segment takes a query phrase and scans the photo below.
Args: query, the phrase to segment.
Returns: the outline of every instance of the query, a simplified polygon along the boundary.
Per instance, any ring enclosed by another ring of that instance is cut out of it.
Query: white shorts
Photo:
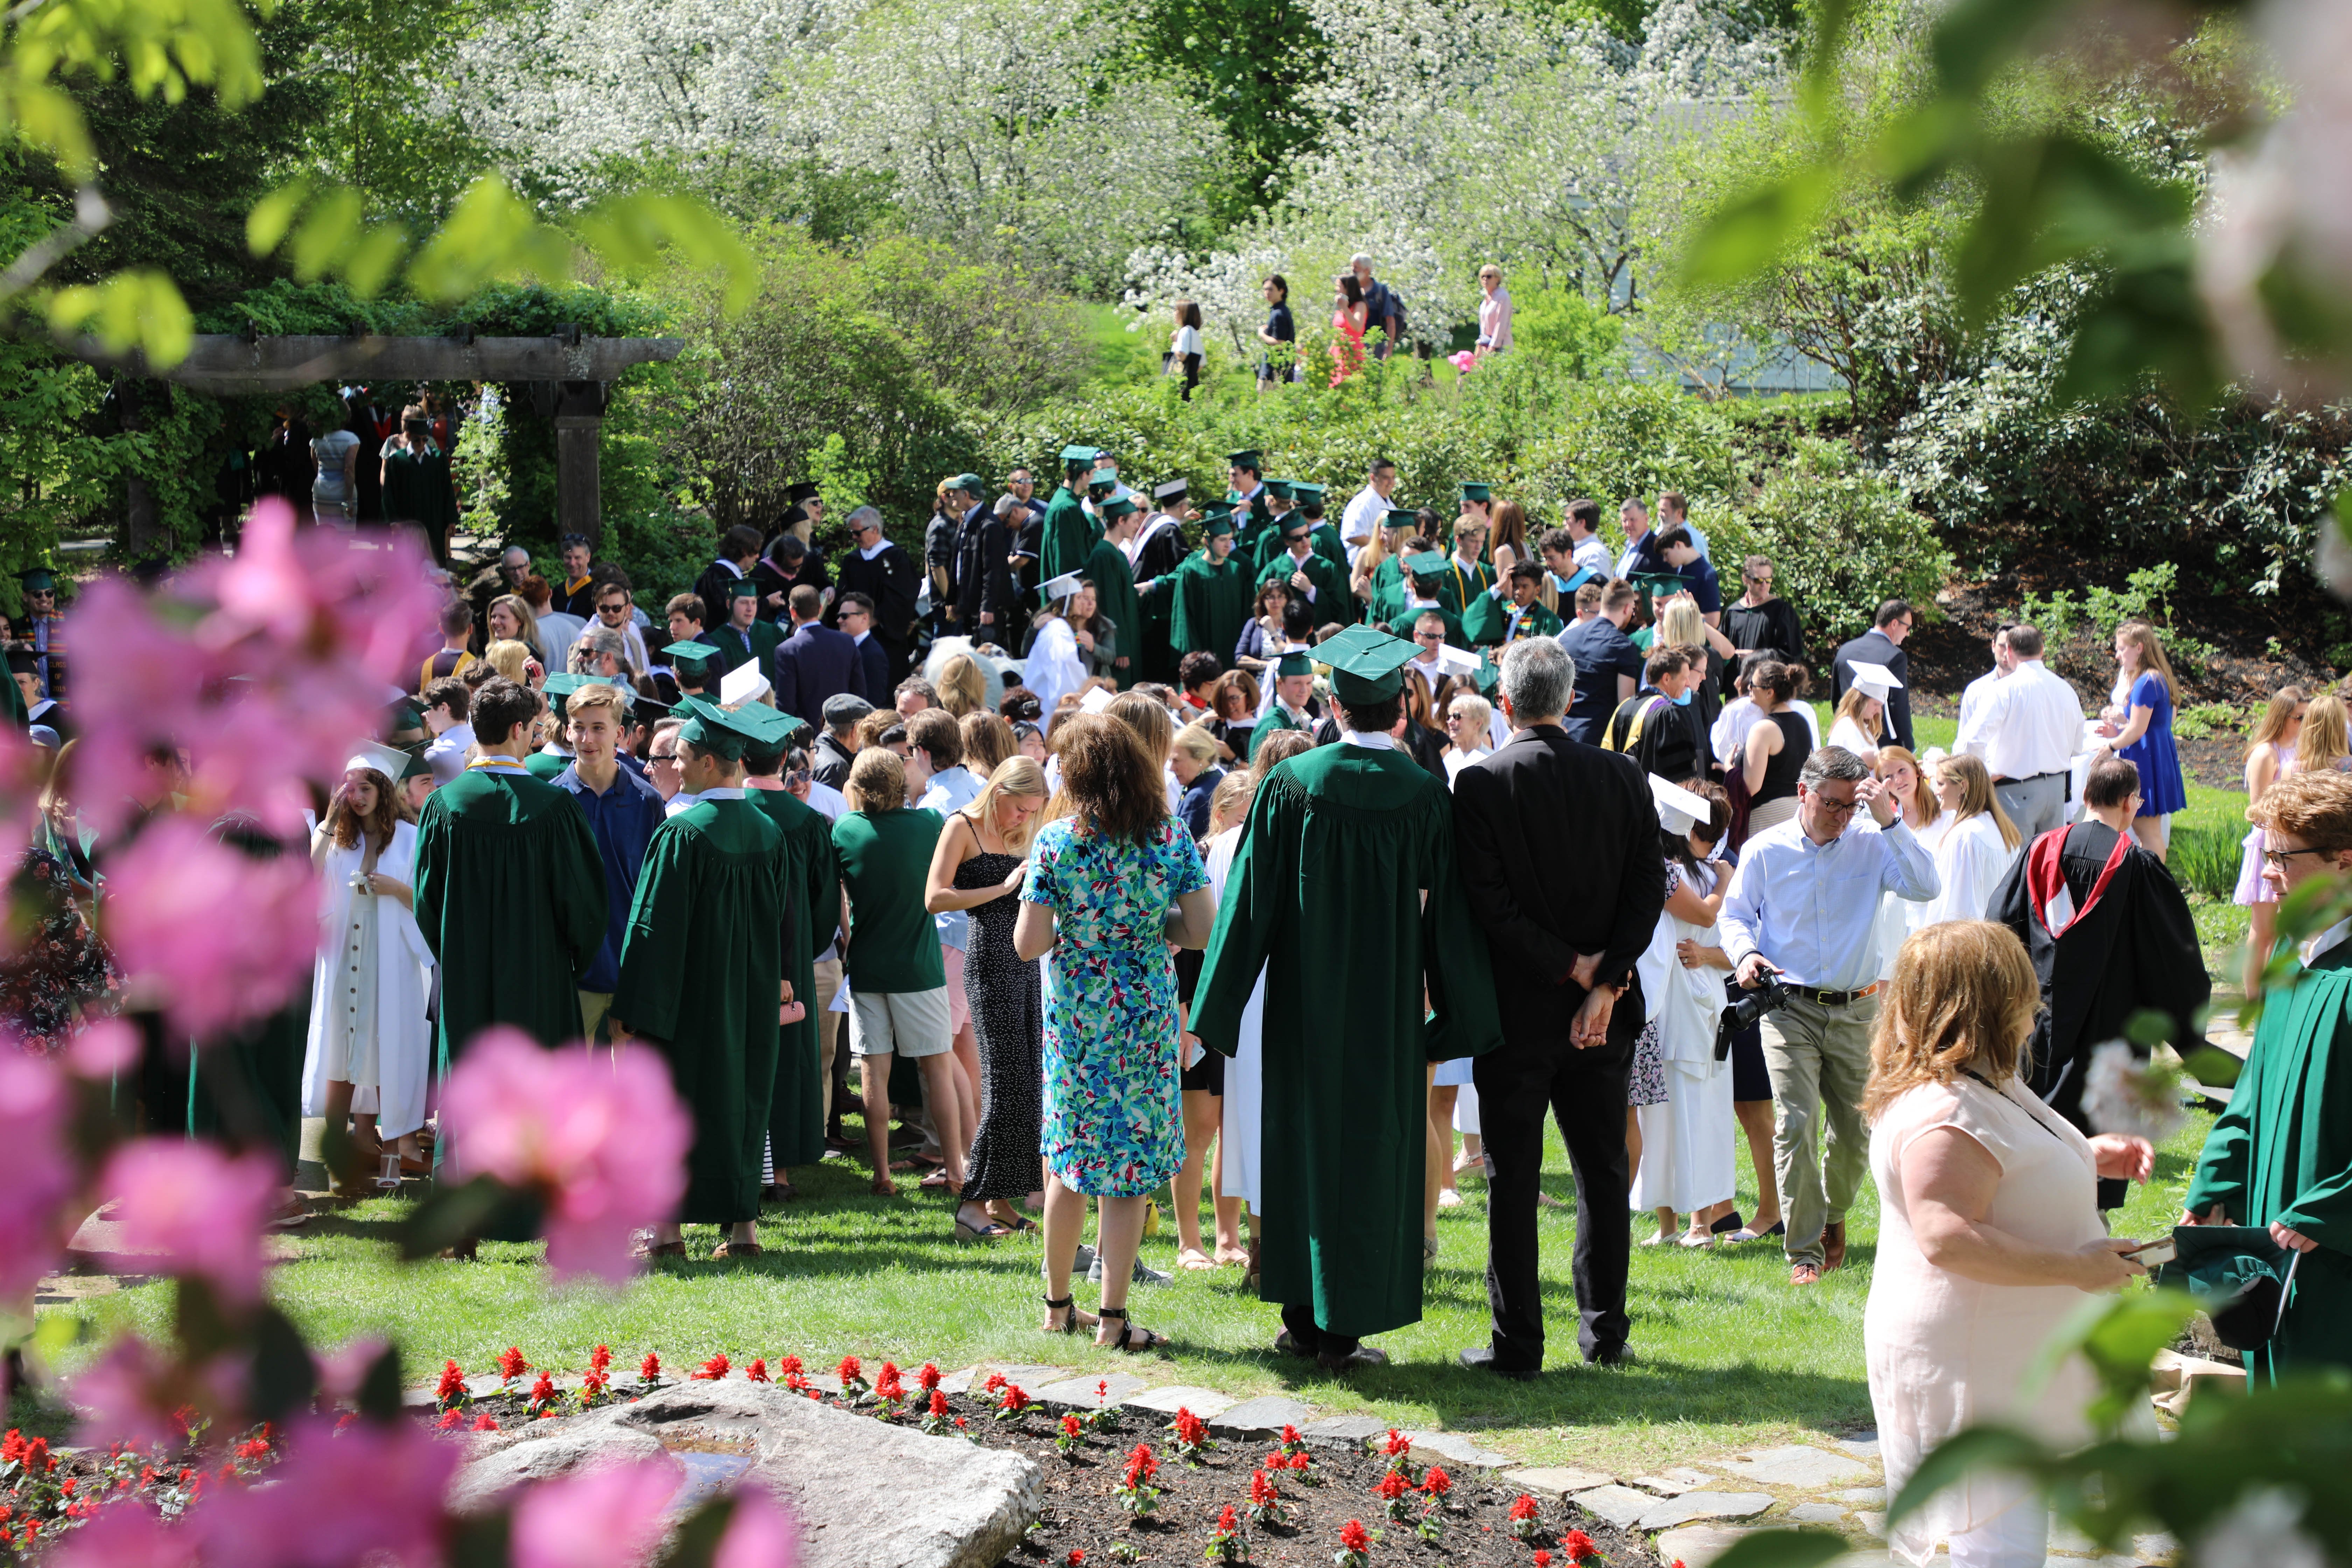
[[[850,1015],[850,1047],[855,1057],[894,1055],[918,1058],[950,1051],[953,1034],[948,988],[944,986],[922,991],[901,993],[867,993],[852,989]]]

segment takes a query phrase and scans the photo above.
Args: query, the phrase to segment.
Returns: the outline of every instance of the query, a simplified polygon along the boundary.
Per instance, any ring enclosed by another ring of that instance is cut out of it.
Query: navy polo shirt
[[[650,840],[666,818],[666,802],[651,784],[626,765],[618,768],[613,784],[601,796],[580,779],[575,763],[549,782],[571,795],[585,816],[597,845],[604,869],[608,908],[605,935],[578,987],[583,992],[610,994],[617,984],[618,962],[639,877]]]

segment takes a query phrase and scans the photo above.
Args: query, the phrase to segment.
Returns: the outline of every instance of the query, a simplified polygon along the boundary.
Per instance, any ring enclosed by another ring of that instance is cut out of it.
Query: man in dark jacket
[[[821,726],[826,700],[844,692],[867,699],[858,650],[853,638],[819,623],[822,605],[817,590],[804,584],[792,589],[787,604],[794,625],[791,636],[774,651],[772,680],[778,710],[797,715],[814,728]]]
[[[723,626],[730,621],[733,583],[747,579],[759,552],[761,538],[757,530],[740,524],[729,529],[720,542],[717,557],[698,579],[694,591],[704,602],[703,626],[707,629]]]
[[[1015,601],[1010,559],[1011,537],[1003,521],[996,517],[982,497],[982,483],[975,475],[964,474],[951,485],[950,500],[965,509],[958,537],[954,589],[958,632],[978,642],[988,642],[1014,652],[1019,648],[1019,635],[1014,626]]]
[[[1907,656],[1900,647],[1916,625],[1916,613],[1907,602],[1892,598],[1877,607],[1872,630],[1840,646],[1835,652],[1833,703],[1841,700],[1853,681],[1853,668],[1856,663],[1884,666],[1906,685],[1895,687],[1884,705],[1880,742],[1891,742],[1908,750],[1915,750],[1907,687],[1908,677]]]
[[[883,537],[881,514],[872,506],[861,506],[851,512],[845,522],[855,548],[837,563],[836,624],[849,595],[861,595],[866,600],[872,637],[878,644],[888,667],[885,689],[907,676],[920,580],[918,567],[905,551]]]
[[[1651,791],[1633,762],[1571,740],[1560,725],[1572,693],[1574,668],[1554,638],[1516,641],[1502,656],[1500,703],[1517,732],[1508,743],[1456,774],[1454,797],[1457,855],[1468,905],[1490,943],[1505,1045],[1474,1062],[1485,1145],[1494,1168],[1489,1188],[1491,1345],[1464,1350],[1462,1363],[1525,1381],[1540,1372],[1545,1348],[1535,1218],[1546,1109],[1557,1119],[1577,1182],[1578,1232],[1572,1261],[1583,1358],[1604,1365],[1622,1360],[1629,1326],[1625,1300],[1631,1235],[1625,1124],[1628,1073],[1644,1008],[1633,964],[1654,933],[1666,890]]]

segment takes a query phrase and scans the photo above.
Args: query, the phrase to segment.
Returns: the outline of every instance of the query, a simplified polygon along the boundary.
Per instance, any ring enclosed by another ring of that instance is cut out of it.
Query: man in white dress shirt
[[[1963,691],[1958,709],[1958,734],[1969,734],[1974,717],[1979,713],[1998,682],[2006,678],[2014,669],[2014,659],[2007,638],[2015,623],[2002,623],[1997,628],[1990,643],[1995,668],[1969,682]]]
[[[1996,798],[2028,843],[2065,822],[2072,759],[2081,746],[2084,718],[2080,700],[2071,685],[2044,665],[2042,634],[2032,625],[2010,626],[2006,639],[2012,668],[1973,712],[1965,710],[1956,735],[1956,749],[1978,754],[1993,778]]]
[[[1763,1047],[1775,1100],[1774,1164],[1787,1226],[1784,1247],[1794,1286],[1809,1286],[1845,1260],[1845,1215],[1867,1170],[1869,1135],[1860,1107],[1870,1068],[1869,1039],[1877,1012],[1876,947],[1871,937],[1883,891],[1916,903],[1933,900],[1940,887],[1931,854],[1895,814],[1895,802],[1858,756],[1831,745],[1809,754],[1799,777],[1797,815],[1748,840],[1721,910],[1723,945],[1743,986],[1754,989],[1767,971],[1777,972],[1791,1000],[1761,1020]],[[1816,1156],[1817,1125],[1827,1121],[1827,1151]],[[1853,821],[1867,806],[1875,830]]]
[[[1397,487],[1399,477],[1395,463],[1384,458],[1374,458],[1369,465],[1366,487],[1352,498],[1344,510],[1339,532],[1352,566],[1360,552],[1370,542],[1391,507],[1390,498]]]

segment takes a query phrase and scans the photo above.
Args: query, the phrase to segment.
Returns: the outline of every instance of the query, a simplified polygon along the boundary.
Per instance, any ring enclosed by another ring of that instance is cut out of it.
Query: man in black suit
[[[859,506],[847,516],[846,524],[854,548],[837,563],[836,583],[841,597],[835,600],[836,625],[847,612],[842,607],[852,595],[866,600],[870,637],[887,662],[887,678],[872,689],[889,689],[907,676],[920,571],[904,550],[883,538],[881,514],[872,506]]]
[[[888,674],[888,656],[879,636],[874,630],[874,606],[865,594],[854,592],[843,595],[835,604],[839,631],[851,637],[856,645],[864,690],[874,693],[894,690],[895,684]]]
[[[965,509],[958,536],[954,588],[958,632],[976,641],[994,644],[1011,653],[1020,652],[1020,630],[1014,626],[1015,599],[1010,557],[1011,536],[1003,519],[996,517],[982,497],[983,484],[975,475],[964,474],[951,483],[949,500]]]
[[[1907,750],[1915,749],[1907,686],[1907,657],[1900,647],[1916,623],[1914,609],[1906,600],[1891,599],[1878,605],[1872,630],[1841,645],[1835,652],[1832,703],[1841,700],[1853,681],[1853,667],[1856,662],[1883,665],[1906,685],[1893,690],[1884,706],[1880,742],[1891,741]]]
[[[797,715],[814,728],[821,727],[826,700],[844,692],[871,700],[866,688],[861,658],[854,638],[821,625],[822,600],[815,587],[802,584],[792,589],[787,605],[794,626],[791,636],[774,651],[772,681],[778,710]]]
[[[1516,640],[1501,658],[1500,701],[1516,731],[1510,742],[1455,776],[1454,813],[1458,860],[1470,908],[1491,942],[1505,1046],[1475,1061],[1485,1147],[1494,1167],[1489,1187],[1491,1345],[1464,1350],[1462,1363],[1524,1381],[1541,1370],[1544,1342],[1535,1221],[1547,1106],[1559,1125],[1576,1180],[1578,1227],[1572,1267],[1580,1320],[1579,1342],[1586,1361],[1611,1365],[1625,1358],[1630,1173],[1625,1142],[1627,1077],[1644,1008],[1633,964],[1652,938],[1666,891],[1656,819],[1646,779],[1631,760],[1570,739],[1561,723],[1576,681],[1573,664],[1555,638]]]

